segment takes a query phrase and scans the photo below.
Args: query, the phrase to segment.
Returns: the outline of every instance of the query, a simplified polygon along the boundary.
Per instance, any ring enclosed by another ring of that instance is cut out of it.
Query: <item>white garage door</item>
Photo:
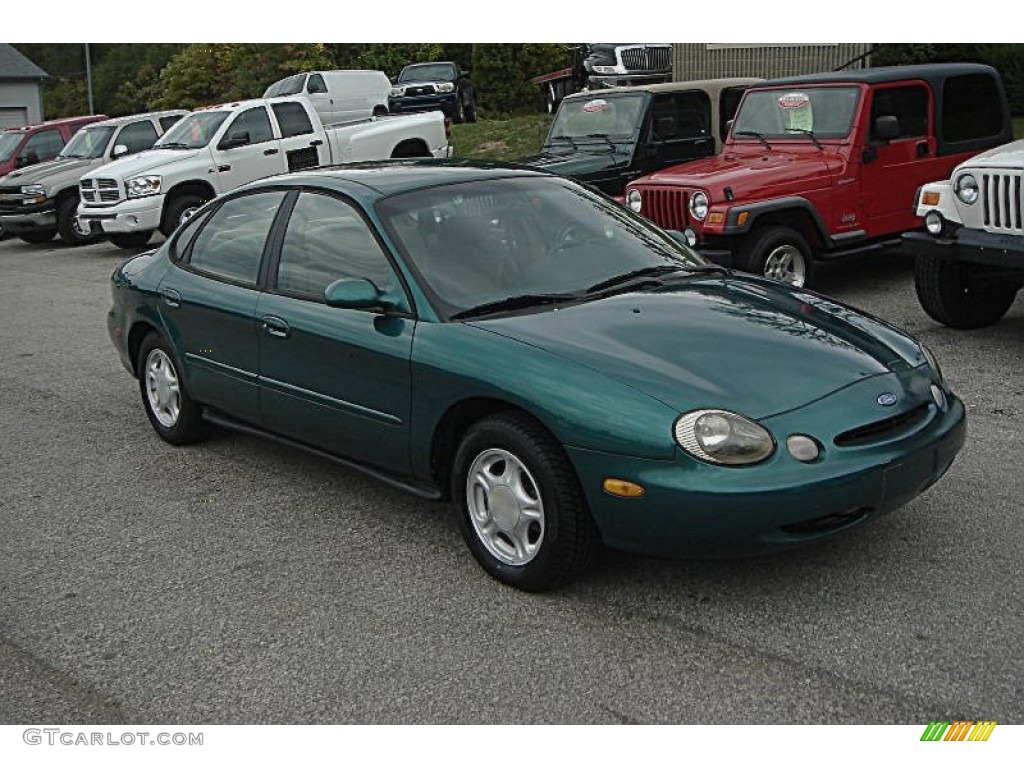
[[[0,128],[19,127],[28,124],[27,108],[14,108],[0,107]]]

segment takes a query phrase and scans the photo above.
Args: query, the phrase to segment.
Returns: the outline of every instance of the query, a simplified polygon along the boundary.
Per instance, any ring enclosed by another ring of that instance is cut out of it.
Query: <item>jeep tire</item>
[[[933,319],[952,328],[973,329],[991,325],[1003,317],[1012,304],[1021,285],[1020,281],[1007,283],[1004,272],[998,276],[993,268],[966,262],[953,261],[922,253],[915,260],[915,289],[922,308]]]

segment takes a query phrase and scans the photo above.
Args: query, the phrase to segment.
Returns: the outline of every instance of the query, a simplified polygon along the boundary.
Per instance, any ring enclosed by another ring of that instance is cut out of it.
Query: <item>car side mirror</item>
[[[899,120],[896,116],[889,115],[876,117],[874,128],[874,137],[885,142],[891,141],[897,138],[901,135],[901,130]]]
[[[111,153],[111,157],[114,159],[121,157],[129,153],[129,149],[126,145],[122,144],[116,144]]]
[[[227,138],[221,141],[219,148],[225,150],[247,145],[250,143],[250,134],[246,131],[232,132]]]
[[[387,308],[393,305],[383,297],[382,294],[371,280],[359,278],[344,278],[335,281],[328,285],[324,293],[325,301],[328,306],[353,309]]]
[[[37,153],[32,151],[17,157],[15,163],[16,167],[24,167],[36,164],[40,162],[40,159]]]

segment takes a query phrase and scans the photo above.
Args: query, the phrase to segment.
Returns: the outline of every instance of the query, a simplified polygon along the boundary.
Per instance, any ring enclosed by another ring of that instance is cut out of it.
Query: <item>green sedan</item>
[[[927,350],[904,332],[823,296],[715,267],[634,213],[566,179],[522,169],[417,160],[306,172],[266,179],[215,200],[182,225],[161,248],[130,260],[115,272],[108,330],[126,368],[137,378],[144,407],[158,436],[175,445],[198,442],[212,424],[256,433],[329,457],[428,499],[451,499],[469,549],[489,575],[523,590],[545,590],[567,583],[586,569],[604,547],[672,556],[729,556],[763,552],[822,539],[887,513],[916,497],[945,473],[965,441],[965,411]]]

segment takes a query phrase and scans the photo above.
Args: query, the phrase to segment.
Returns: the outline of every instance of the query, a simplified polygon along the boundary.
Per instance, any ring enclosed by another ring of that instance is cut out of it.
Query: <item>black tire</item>
[[[175,196],[168,203],[163,216],[160,231],[165,237],[169,237],[185,218],[189,217],[206,202],[206,199],[198,195],[187,193]]]
[[[919,255],[915,260],[915,289],[922,308],[933,319],[952,328],[963,329],[973,329],[992,325],[1004,316],[1014,302],[1020,283],[1007,283],[1004,271],[1000,277],[994,269],[981,265],[946,260],[930,255]],[[997,275],[987,279],[987,272],[993,272]]]
[[[466,93],[464,101],[464,121],[470,123],[477,123],[477,113],[474,94]]]
[[[741,247],[739,255],[739,267],[748,272],[797,287],[810,287],[813,278],[814,264],[812,251],[806,239],[794,229],[784,226],[768,226],[749,233],[746,243]],[[787,264],[792,265],[792,269],[787,269]]]
[[[79,198],[77,194],[70,194],[61,201],[56,210],[57,230],[61,239],[65,244],[73,246],[82,246],[96,242],[103,236],[100,234],[86,233],[79,230],[78,226],[77,211],[79,203]]]
[[[111,243],[120,248],[127,249],[134,249],[144,247],[152,238],[153,230],[140,232],[112,234],[108,236]]]
[[[43,229],[41,230],[32,230],[20,233],[17,236],[24,242],[31,244],[41,244],[49,242],[55,237],[57,233],[56,229]]]
[[[176,357],[162,337],[155,333],[150,333],[141,343],[136,360],[136,372],[143,404],[153,428],[164,441],[176,445],[184,445],[202,440],[207,435],[207,426],[202,417],[202,409],[187,393]],[[176,389],[167,385],[172,379],[176,384]]]
[[[455,106],[452,112],[451,118],[453,123],[460,124],[466,122],[465,109],[461,97],[457,97]]]
[[[526,415],[510,411],[484,418],[469,429],[459,445],[452,468],[451,490],[462,534],[474,558],[492,577],[508,585],[527,591],[542,591],[557,588],[577,578],[595,561],[602,548],[599,534],[589,512],[576,475],[561,447],[541,425]],[[521,563],[516,562],[518,549],[498,521],[503,514],[508,524],[510,514],[516,521],[512,528],[523,528],[521,533],[512,533],[522,539],[523,548],[536,547]],[[509,475],[508,483],[498,481],[485,492],[480,483],[469,486],[470,473],[476,464],[475,477],[490,473],[495,479],[494,467]],[[486,523],[473,521],[474,509],[494,523],[489,544],[476,527]],[[524,494],[539,505],[539,520],[522,511]],[[514,510],[498,502],[512,498]],[[511,483],[519,484],[520,495],[516,496]],[[511,457],[508,464],[503,465],[501,456]]]

